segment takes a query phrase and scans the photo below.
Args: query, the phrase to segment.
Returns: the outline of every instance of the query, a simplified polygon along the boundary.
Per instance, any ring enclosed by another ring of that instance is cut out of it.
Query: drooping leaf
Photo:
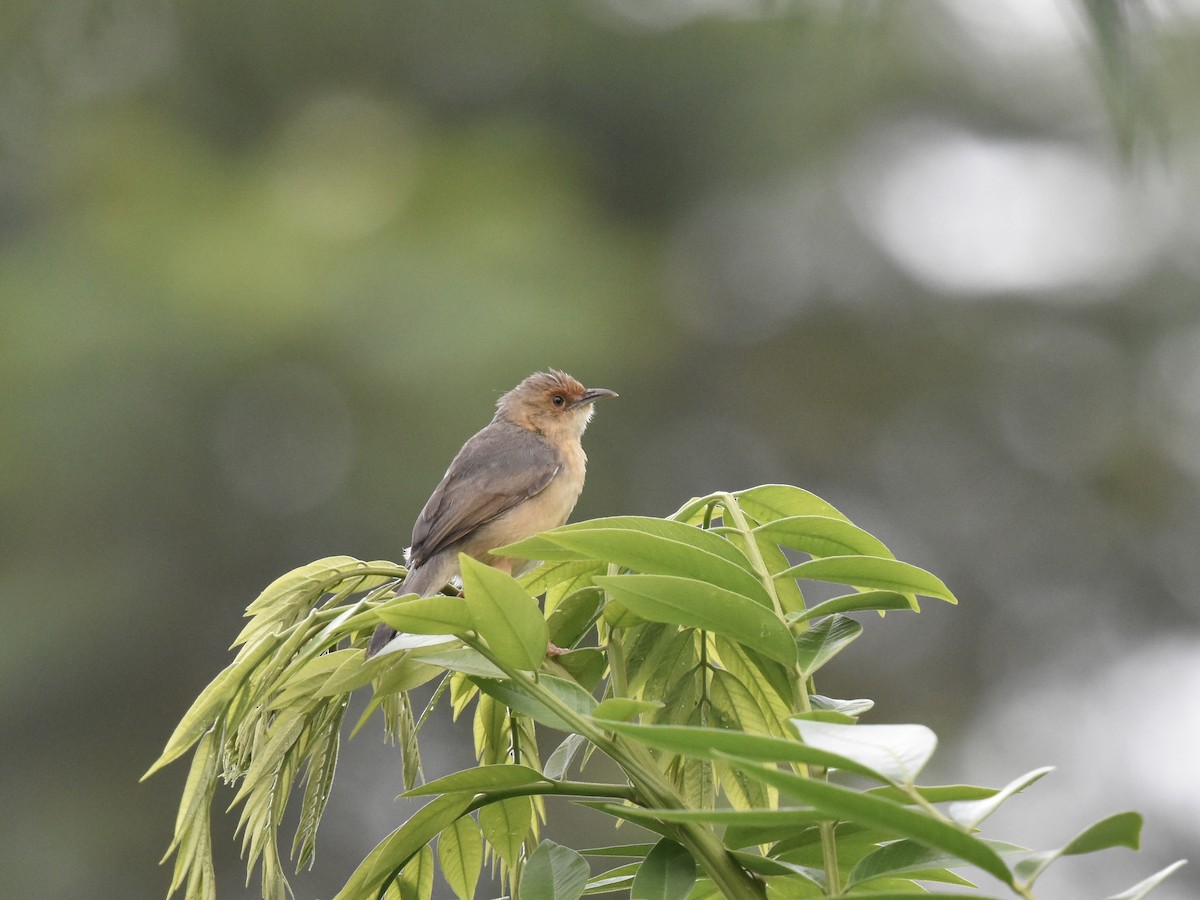
[[[886,877],[903,876],[916,879],[918,873],[931,868],[964,866],[965,862],[953,854],[909,840],[899,840],[887,844],[863,857],[852,869],[846,881],[847,887]],[[1014,845],[996,841],[985,841],[991,848],[1001,855],[1020,852],[1021,848]]]
[[[451,794],[440,796],[429,802],[377,846],[356,869],[333,900],[358,900],[363,897],[376,897],[382,889],[414,855],[440,832],[466,812],[472,800],[472,794]]]
[[[694,579],[657,575],[601,576],[595,580],[635,614],[645,619],[705,630],[724,635],[785,665],[793,665],[796,660],[796,647],[788,629],[772,611],[746,597]]]
[[[937,746],[937,736],[926,726],[915,724],[843,725],[793,718],[792,724],[806,745],[851,759],[897,783],[912,784],[928,762]]]
[[[846,820],[890,831],[898,837],[905,837],[945,851],[987,872],[1008,885],[1013,885],[1013,875],[999,855],[982,840],[923,812],[863,793],[816,779],[806,778],[747,760],[739,762],[746,773],[813,807],[817,812],[833,820]]]
[[[487,841],[510,867],[518,861],[522,844],[533,828],[533,805],[530,797],[520,796],[506,799],[480,807],[478,814],[480,827]]]
[[[434,882],[434,855],[431,847],[427,844],[419,850],[415,857],[406,865],[397,882],[399,889],[400,900],[431,900]]]
[[[696,864],[690,853],[676,842],[664,838],[658,842],[646,857],[635,877],[631,887],[630,900],[686,900],[696,880]]]
[[[464,554],[459,554],[464,588],[464,598],[476,631],[486,642],[498,659],[517,669],[532,671],[538,669],[545,658],[549,639],[547,626],[536,601],[511,577]]]
[[[398,631],[418,635],[460,635],[469,633],[475,628],[468,608],[461,598],[442,596],[412,599],[416,596],[411,594],[379,607],[375,611],[379,619]]]
[[[575,850],[544,839],[529,857],[522,872],[519,896],[522,900],[577,900],[582,896],[590,875],[590,868],[586,860]]]
[[[591,520],[562,526],[500,550],[506,554],[537,559],[562,559],[566,558],[602,560],[645,574],[676,575],[700,579],[769,603],[762,584],[754,574],[747,559],[726,540],[711,532],[675,521],[647,517],[625,516]]]
[[[805,678],[810,677],[835,655],[847,646],[862,633],[862,626],[852,619],[836,614],[820,621],[796,638],[796,648],[800,668]]]
[[[844,519],[820,515],[803,515],[773,520],[756,529],[756,533],[784,546],[804,552],[816,557],[823,557],[855,555],[894,558],[890,550],[874,536]]]
[[[865,590],[860,592],[835,597],[817,604],[793,616],[789,617],[789,621],[806,621],[835,613],[842,613],[866,610],[888,610],[911,609],[910,599],[904,594],[893,591],[877,590]]]
[[[529,716],[539,723],[569,733],[575,729],[557,710],[513,682],[479,678],[474,678],[475,682],[481,690],[510,708]],[[543,674],[537,683],[579,715],[590,715],[597,705],[596,700],[575,682]]]
[[[956,604],[957,600],[942,581],[924,569],[895,559],[866,556],[840,556],[818,558],[795,566],[784,574],[791,577],[824,581],[866,589],[875,589],[928,596]]]
[[[473,818],[469,814],[459,818],[441,832],[438,839],[438,859],[445,880],[460,900],[472,900],[475,894],[483,861],[482,836]]]
[[[513,764],[495,764],[479,766],[441,777],[406,792],[404,796],[417,796],[461,792],[470,792],[475,793],[502,790],[545,782],[549,780],[541,772],[525,766]]]
[[[586,742],[585,738],[578,734],[569,734],[551,754],[547,760],[543,770],[546,777],[556,781],[564,778],[575,756]]]

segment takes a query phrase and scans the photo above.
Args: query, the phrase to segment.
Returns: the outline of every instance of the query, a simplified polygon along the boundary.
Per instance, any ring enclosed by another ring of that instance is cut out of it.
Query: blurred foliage
[[[1200,314],[1197,310],[1197,15],[1188,3],[1135,7],[1123,39],[1160,123],[1161,152],[1120,160],[1100,67],[1105,57],[1079,5],[1065,2],[791,3],[582,0],[572,3],[233,4],[139,0],[11,0],[0,8],[0,551],[0,724],[6,739],[0,779],[0,861],[14,895],[127,897],[159,894],[167,876],[154,867],[176,792],[167,780],[138,789],[132,781],[223,655],[229,622],[265,576],[330,553],[397,558],[419,507],[461,441],[488,419],[494,397],[530,371],[556,365],[623,393],[588,433],[591,474],[578,514],[663,513],[704,485],[780,481],[814,487],[973,599],[953,621],[928,613],[927,634],[956,633],[959,658],[879,654],[877,669],[829,667],[842,695],[873,695],[903,717],[978,736],[969,755],[982,779],[997,755],[1070,756],[1118,730],[1131,745],[1088,757],[1078,792],[1146,810],[1163,866],[1199,840],[1200,787],[1185,764],[1130,765],[1141,733],[1179,745],[1178,690],[1194,675],[1200,511]],[[1005,704],[1031,682],[1091,696],[1095,714],[1069,733],[1050,726],[1022,751],[992,737]],[[330,807],[347,845],[328,840],[328,872],[349,872],[359,847],[397,814],[390,790],[346,774]],[[1110,681],[1173,712],[1138,701],[1138,725],[1114,730],[1097,687]],[[935,707],[904,710],[906,677],[945,682]],[[382,771],[389,763],[350,742],[348,771]],[[1171,686],[1151,678],[1146,660],[1179,660]],[[337,876],[299,888],[315,896],[337,888]],[[1065,897],[1100,891],[1072,882]]]

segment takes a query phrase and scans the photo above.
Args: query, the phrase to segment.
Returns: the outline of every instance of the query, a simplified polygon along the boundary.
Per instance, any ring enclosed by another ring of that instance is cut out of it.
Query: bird
[[[498,399],[494,418],[463,445],[416,519],[407,555],[408,571],[396,593],[430,596],[460,575],[460,552],[510,574],[518,574],[525,561],[493,554],[493,550],[565,523],[575,506],[584,485],[587,458],[580,442],[598,399],[618,396],[613,390],[586,387],[565,372],[553,369],[532,374]],[[374,630],[365,652],[368,659],[380,652],[398,632],[382,622]]]

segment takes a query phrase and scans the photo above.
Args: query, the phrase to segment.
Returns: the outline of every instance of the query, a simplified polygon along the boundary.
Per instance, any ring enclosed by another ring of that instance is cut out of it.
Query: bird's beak
[[[615,397],[620,396],[615,392],[608,389],[596,388],[598,389],[587,389],[581,398],[573,403],[572,406],[577,406],[593,402],[602,398]]]

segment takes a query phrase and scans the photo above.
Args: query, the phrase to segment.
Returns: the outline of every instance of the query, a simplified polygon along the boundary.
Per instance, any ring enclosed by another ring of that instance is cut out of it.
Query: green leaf
[[[847,879],[847,887],[885,877],[904,876],[915,879],[915,873],[934,868],[963,866],[964,862],[955,855],[911,840],[900,840],[885,845],[862,858],[851,871]],[[1019,853],[1021,849],[1015,845],[994,841],[985,841],[989,846],[999,854]]]
[[[788,795],[808,804],[829,819],[851,821],[890,832],[948,852],[992,875],[1008,885],[1013,885],[1013,875],[999,855],[983,841],[925,813],[879,798],[820,780],[810,779],[746,760],[738,762],[745,772]]]
[[[770,598],[745,557],[726,540],[711,532],[675,521],[645,517],[626,516],[592,520],[563,526],[498,550],[504,554],[537,559],[584,559],[603,560],[641,573],[690,577],[720,586],[769,606]]]
[[[833,615],[815,624],[796,639],[796,646],[799,664],[805,678],[810,677],[828,661],[862,633],[862,626],[850,618],[839,615]]]
[[[640,861],[612,868],[590,879],[584,891],[585,896],[611,893],[619,891],[627,891],[640,865]]]
[[[519,894],[520,900],[578,900],[582,895],[590,876],[590,868],[586,860],[575,850],[544,839],[529,857],[522,872]]]
[[[502,790],[533,784],[548,782],[548,778],[537,770],[517,764],[497,764],[480,766],[447,775],[405,792],[405,797],[460,792],[468,792],[477,793]]]
[[[604,571],[604,564],[590,560],[563,560],[559,561],[546,561],[521,577],[518,582],[531,594],[537,595],[553,588],[559,588],[564,585],[572,589],[582,588],[591,583],[591,576]]]
[[[599,719],[609,719],[619,721],[626,721],[643,712],[653,712],[663,708],[663,703],[656,701],[650,701],[619,697],[612,697],[600,703],[592,713],[593,717]]]
[[[895,558],[890,550],[878,539],[844,519],[818,515],[803,515],[774,520],[756,529],[756,533],[784,546],[805,552],[815,557],[826,557],[856,555],[889,558]]]
[[[917,776],[928,762],[937,746],[937,737],[928,727],[918,724],[844,725],[792,718],[791,723],[806,745],[851,759],[897,783],[913,784]]]
[[[957,600],[941,580],[924,569],[895,559],[866,556],[839,556],[814,559],[793,567],[780,575],[843,584],[864,589],[877,589],[928,596],[956,604]]]
[[[1029,772],[1015,779],[1003,788],[987,798],[969,801],[960,801],[951,804],[946,811],[950,818],[969,828],[975,828],[1008,799],[1052,771],[1054,767],[1043,767]]]
[[[398,881],[400,898],[404,900],[431,900],[432,896],[434,880],[434,861],[432,849],[427,845],[422,847],[416,856],[404,869]]]
[[[583,648],[570,651],[554,658],[554,662],[564,670],[586,690],[590,691],[595,689],[603,676],[608,663],[607,656],[601,651],[595,648]]]
[[[932,896],[929,891],[919,887],[915,887],[910,890],[875,890],[867,887],[860,890],[850,891],[839,896],[848,900],[898,900],[942,900],[999,900],[999,898],[972,893],[968,894],[958,893],[939,893]]]
[[[874,706],[874,701],[864,698],[848,700],[835,699],[816,694],[811,694],[809,699],[814,711],[835,713],[853,720],[871,710]]]
[[[412,658],[430,666],[435,666],[452,671],[482,677],[502,679],[506,677],[504,672],[479,652],[470,647],[458,647],[453,649],[424,652]]]
[[[1088,827],[1060,849],[1033,854],[1019,862],[1015,867],[1017,875],[1031,886],[1046,868],[1062,856],[1086,854],[1113,847],[1122,846],[1137,850],[1139,846],[1140,832],[1143,821],[1139,813],[1127,812],[1108,817]]]
[[[882,590],[868,590],[835,597],[817,604],[797,614],[788,617],[790,622],[805,621],[832,614],[868,610],[888,610],[911,609],[911,602],[906,594]]]
[[[665,838],[658,842],[646,857],[632,883],[630,900],[686,900],[696,880],[696,864],[690,853],[678,843]]]
[[[459,554],[464,588],[464,596],[477,632],[501,661],[515,668],[530,671],[538,670],[545,658],[549,639],[547,626],[536,601],[511,577],[464,554]]]
[[[398,631],[418,635],[463,635],[475,630],[469,609],[461,598],[434,596],[429,598],[407,599],[403,597],[376,608],[375,612],[379,619]]]
[[[624,722],[605,721],[596,723],[627,738],[634,739],[646,745],[693,757],[712,760],[733,756],[758,760],[802,763],[853,772],[886,783],[888,778],[869,766],[847,757],[796,741],[769,736],[725,729],[677,725],[643,725]]]
[[[480,827],[486,839],[508,866],[513,866],[518,862],[523,842],[533,828],[533,805],[531,799],[525,795],[506,799],[481,807],[478,814]]]
[[[473,794],[451,794],[439,796],[421,808],[400,827],[378,844],[356,869],[334,900],[359,900],[364,897],[375,897],[389,883],[409,860],[440,832],[466,812],[473,799]]]
[[[1143,900],[1150,892],[1178,869],[1185,865],[1188,860],[1178,860],[1170,865],[1118,895],[1111,896],[1107,900]]]
[[[551,754],[544,767],[544,773],[548,779],[559,780],[563,779],[575,756],[586,742],[585,738],[578,734],[569,734]]]
[[[472,678],[481,690],[515,711],[529,716],[541,724],[567,732],[574,732],[574,727],[553,708],[536,695],[527,693],[525,689],[512,682],[480,678]],[[542,675],[536,683],[580,715],[590,715],[597,705],[595,699],[576,683],[552,676]]]
[[[475,894],[483,861],[482,835],[470,814],[459,818],[441,832],[438,841],[438,857],[443,876],[450,887],[461,900],[471,900]]]
[[[659,575],[600,576],[596,581],[632,612],[645,619],[705,630],[724,635],[785,665],[793,665],[796,660],[796,645],[788,629],[772,611],[746,597],[694,579]]]
[[[603,594],[598,588],[590,587],[575,592],[564,598],[548,616],[547,621],[550,641],[560,648],[569,648],[574,646],[588,631],[599,616],[603,600]]]
[[[734,495],[742,509],[756,521],[765,524],[781,519],[799,516],[822,516],[850,521],[831,505],[814,494],[794,486],[778,484],[768,484],[740,491]]]

